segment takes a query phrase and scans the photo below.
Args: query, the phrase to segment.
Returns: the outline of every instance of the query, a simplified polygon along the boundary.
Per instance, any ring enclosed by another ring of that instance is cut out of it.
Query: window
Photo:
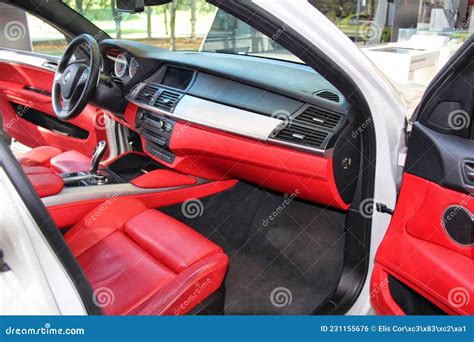
[[[22,10],[6,4],[0,3],[0,17],[1,21],[0,28],[0,47],[53,55],[57,56],[61,56],[67,46],[67,42],[64,35],[55,28],[36,17]]]
[[[96,0],[85,0],[81,1],[69,0],[63,0],[64,3],[85,17],[104,32],[114,38],[133,40],[163,48],[173,50],[199,51],[248,55],[298,62],[302,62],[274,41],[286,27],[275,33],[274,37],[267,37],[244,22],[203,0],[174,0],[172,3],[145,7],[144,12],[131,14],[117,12],[114,0],[103,2]]]

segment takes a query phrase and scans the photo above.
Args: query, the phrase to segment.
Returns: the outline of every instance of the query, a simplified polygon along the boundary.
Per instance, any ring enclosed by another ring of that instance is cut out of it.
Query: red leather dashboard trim
[[[457,307],[453,305],[453,291],[457,288],[462,288],[470,297],[474,299],[474,278],[473,265],[474,247],[463,247],[452,242],[446,234],[441,225],[443,209],[453,204],[462,205],[474,212],[474,201],[466,201],[466,195],[447,189],[421,178],[405,173],[403,180],[400,196],[392,221],[376,255],[376,269],[378,273],[373,274],[371,287],[374,294],[372,301],[377,311],[383,314],[397,314],[396,310],[392,312],[383,303],[387,301],[384,294],[380,290],[380,281],[384,279],[383,272],[391,274],[401,281],[409,286],[449,313],[456,314],[474,314],[474,301],[470,300],[464,305]]]
[[[171,150],[176,154],[176,158],[172,165],[166,163],[147,153],[152,158],[182,173],[214,180],[232,179],[236,178],[252,182],[285,193],[295,193],[301,198],[340,209],[347,210],[349,205],[342,200],[336,187],[333,170],[332,159],[282,147],[214,130],[178,122],[173,129],[173,134],[170,144]]]
[[[149,208],[155,208],[180,203],[192,198],[200,198],[212,195],[231,188],[238,182],[235,180],[229,180],[225,181],[219,181],[201,184],[163,192],[155,192],[138,195],[122,196],[120,197],[129,197],[138,199],[142,202]],[[64,228],[69,227],[75,224],[84,216],[95,207],[107,200],[107,198],[93,199],[95,200],[73,202],[55,206],[51,206],[47,208],[56,225],[60,228]]]

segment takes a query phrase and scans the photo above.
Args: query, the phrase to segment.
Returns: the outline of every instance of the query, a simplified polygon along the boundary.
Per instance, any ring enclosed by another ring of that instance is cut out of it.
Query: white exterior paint
[[[0,169],[0,226],[0,245],[4,253],[4,259],[11,270],[0,274],[0,314],[5,315],[82,315],[87,314],[82,301],[75,287],[61,263],[54,253],[13,186],[3,169]]]

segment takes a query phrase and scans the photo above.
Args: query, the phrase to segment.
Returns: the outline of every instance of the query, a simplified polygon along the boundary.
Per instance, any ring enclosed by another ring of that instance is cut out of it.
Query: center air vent
[[[157,98],[154,103],[154,106],[169,112],[172,112],[174,108],[179,100],[181,96],[181,94],[166,90],[163,90]]]
[[[329,133],[297,125],[293,123],[279,131],[273,138],[273,139],[304,146],[312,148],[316,148],[321,149],[327,144],[327,140]]]
[[[148,104],[151,102],[159,88],[160,87],[151,84],[147,84],[141,89],[136,97],[136,101],[142,102]]]
[[[339,103],[340,99],[339,95],[335,93],[330,91],[325,90],[323,91],[317,92],[315,95],[317,96],[333,102]]]
[[[341,114],[319,108],[313,107],[310,106],[294,119],[295,122],[300,122],[303,124],[310,124],[314,126],[324,127],[325,128],[335,130],[340,127],[343,123],[344,119]]]

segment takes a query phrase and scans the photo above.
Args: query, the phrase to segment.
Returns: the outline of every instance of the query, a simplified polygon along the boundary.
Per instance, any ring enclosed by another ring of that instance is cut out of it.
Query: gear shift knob
[[[89,172],[92,174],[96,173],[98,169],[100,161],[104,155],[107,148],[107,143],[104,141],[100,141],[94,150],[93,154],[91,158],[91,164]]]

